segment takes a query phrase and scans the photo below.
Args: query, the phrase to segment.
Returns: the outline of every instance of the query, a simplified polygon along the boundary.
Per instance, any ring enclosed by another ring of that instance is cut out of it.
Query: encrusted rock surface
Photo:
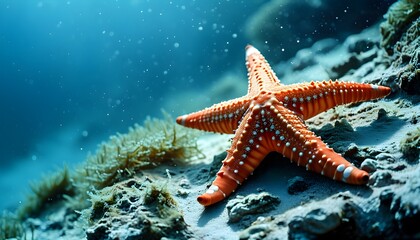
[[[403,138],[400,143],[401,151],[406,158],[411,162],[413,162],[418,161],[420,154],[420,127],[419,127],[414,130],[414,131],[407,133],[406,137]]]
[[[316,239],[321,238],[352,239],[364,239],[368,238],[387,239],[393,239],[400,238],[411,239],[420,237],[420,234],[416,226],[420,219],[420,168],[417,166],[414,170],[407,174],[408,180],[397,188],[391,190],[390,186],[386,186],[380,190],[373,192],[373,196],[367,198],[363,197],[357,197],[348,192],[340,193],[321,201],[309,203],[304,206],[295,208],[274,217],[258,219],[249,227],[241,232],[240,239],[263,239],[257,237],[262,236],[268,239],[283,239],[288,237],[291,239]]]
[[[252,194],[245,196],[238,196],[234,199],[230,200],[227,204],[226,207],[228,211],[229,221],[233,223],[239,221],[243,218],[250,215],[260,214],[271,210],[275,208],[281,202],[279,198],[272,195],[266,192],[263,192],[258,194]]]
[[[148,184],[144,179],[133,178],[128,180],[103,189],[91,195],[92,201],[92,207],[83,213],[87,221],[89,226],[86,230],[87,239],[159,239],[163,238],[178,239],[187,239],[193,236],[189,230],[174,200],[164,186],[157,186],[152,184]]]

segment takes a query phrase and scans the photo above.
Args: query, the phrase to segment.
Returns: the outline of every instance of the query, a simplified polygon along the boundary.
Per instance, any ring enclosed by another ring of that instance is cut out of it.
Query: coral
[[[393,48],[395,44],[405,32],[407,28],[416,18],[420,16],[420,0],[402,0],[394,3],[389,9],[385,16],[386,19],[387,20],[380,25],[380,31],[382,36],[382,40],[381,45],[391,55],[393,52]]]
[[[25,233],[23,227],[19,218],[13,214],[12,213],[4,212],[0,218],[0,239],[26,239],[25,237]]]
[[[191,237],[192,233],[188,230],[187,225],[184,221],[182,214],[178,209],[175,201],[166,189],[153,183],[147,177],[139,178],[134,178],[121,182],[90,194],[92,203],[92,207],[83,211],[83,216],[88,221],[87,239],[160,239],[164,237],[172,239],[186,239]]]
[[[202,156],[196,144],[197,131],[184,128],[175,124],[169,115],[165,114],[165,120],[147,118],[144,123],[144,126],[135,125],[128,133],[111,136],[108,142],[102,143],[95,155],[89,156],[85,164],[78,168],[74,178],[77,191],[77,195],[72,201],[76,209],[81,209],[87,207],[88,202],[82,200],[87,199],[86,193],[94,189],[98,190],[131,177],[141,170],[155,167],[163,163],[168,163],[181,165],[186,163],[189,159]]]
[[[420,149],[420,128],[416,128],[414,131],[410,132],[407,133],[406,137],[401,140],[400,145],[401,151],[406,158],[410,161],[419,161]]]
[[[18,215],[20,219],[24,219],[28,217],[36,216],[46,209],[49,206],[57,202],[66,198],[66,196],[73,196],[75,193],[75,189],[71,182],[69,172],[66,166],[64,169],[50,176],[46,176],[38,183],[31,185],[32,193],[28,196],[26,200],[18,210]]]

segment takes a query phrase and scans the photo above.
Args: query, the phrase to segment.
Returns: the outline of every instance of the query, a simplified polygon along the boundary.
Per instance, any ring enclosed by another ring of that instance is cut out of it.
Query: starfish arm
[[[369,179],[368,173],[357,168],[328,146],[318,137],[306,127],[304,120],[336,106],[384,97],[390,93],[390,88],[368,84],[326,81],[302,84],[282,85],[265,59],[257,49],[249,45],[246,48],[246,62],[248,70],[249,83],[248,94],[240,98],[214,105],[204,110],[177,118],[177,123],[189,127],[209,131],[223,133],[235,133],[231,146],[221,168],[209,189],[197,198],[198,202],[206,206],[213,204],[222,200],[232,193],[255,169],[269,152],[276,151],[282,154],[298,165],[336,180],[352,184],[366,184]]]
[[[222,200],[231,194],[255,169],[269,152],[270,151],[261,144],[253,144],[259,141],[257,136],[257,132],[253,130],[256,126],[256,119],[254,117],[258,112],[258,107],[255,107],[245,115],[235,134],[230,148],[221,168],[212,184],[206,192],[198,197],[197,199],[199,203],[205,206],[211,205]]]
[[[340,155],[326,145],[323,141],[307,128],[301,116],[290,110],[280,104],[275,104],[270,107],[276,117],[274,123],[274,128],[266,138],[267,143],[263,143],[266,145],[270,144],[272,147],[271,151],[277,151],[294,162],[299,166],[303,166],[307,169],[321,174],[330,178],[352,184],[366,184],[369,178],[368,173],[357,168],[350,163]]]
[[[264,91],[269,91],[281,85],[280,82],[275,73],[264,57],[257,49],[250,45],[246,45],[246,63],[248,74],[249,85],[248,86],[248,93],[250,96],[254,96]]]
[[[217,104],[203,110],[193,113],[186,115],[181,116],[176,119],[177,123],[187,127],[213,132],[221,133],[225,133],[232,134],[237,127],[238,127],[238,123],[248,107],[249,101],[247,97],[239,98]]]
[[[347,82],[331,81],[313,82],[306,84],[299,84],[284,86],[282,91],[276,94],[276,98],[284,103],[286,107],[294,111],[299,112],[303,115],[303,119],[308,119],[322,112],[339,105],[364,101],[384,97],[388,95],[391,91],[389,87],[379,86],[368,84]]]

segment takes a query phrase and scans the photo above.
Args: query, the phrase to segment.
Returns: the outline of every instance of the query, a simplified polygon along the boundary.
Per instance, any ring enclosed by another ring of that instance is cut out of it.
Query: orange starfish
[[[308,119],[320,113],[338,105],[357,102],[384,97],[390,93],[390,88],[368,84],[333,81],[314,82],[288,85],[281,84],[270,66],[260,52],[250,44],[246,48],[246,62],[249,80],[248,95],[239,98],[213,105],[212,107],[187,115],[181,116],[176,119],[177,123],[189,127],[212,132],[235,134],[230,148],[221,168],[212,184],[206,192],[197,198],[198,202],[206,207],[222,200],[232,193],[255,169],[269,152],[275,151],[295,162],[299,166],[304,166],[309,170],[319,173],[325,176],[351,184],[367,184],[369,177],[368,173],[355,167],[332,149],[327,146],[324,142],[305,126],[304,120]]]

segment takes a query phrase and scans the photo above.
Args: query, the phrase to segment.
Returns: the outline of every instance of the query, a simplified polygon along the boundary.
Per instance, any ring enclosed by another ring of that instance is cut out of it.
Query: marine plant
[[[168,114],[164,113],[165,119],[159,119],[148,117],[145,121],[143,126],[137,125],[129,129],[129,133],[112,135],[109,140],[101,144],[95,155],[90,155],[84,164],[77,169],[74,178],[74,182],[77,192],[74,201],[76,209],[81,209],[86,207],[87,201],[87,193],[95,189],[98,190],[124,180],[138,173],[142,170],[155,167],[163,163],[174,164],[185,164],[189,160],[202,155],[197,147],[196,138],[199,132],[184,129],[180,126],[176,125],[172,119]]]
[[[75,193],[75,189],[71,182],[70,178],[70,174],[66,166],[62,170],[52,175],[44,176],[42,180],[37,183],[32,183],[31,188],[32,192],[28,196],[26,200],[20,207],[18,210],[18,216],[20,219],[24,219],[28,217],[32,217],[37,215],[48,207],[48,206],[66,198],[66,196],[73,196]]]
[[[17,216],[9,212],[3,212],[3,213],[0,217],[0,239],[26,239],[25,234],[25,232],[20,220]]]
[[[72,209],[79,210],[89,207],[89,191],[98,190],[124,180],[138,173],[142,170],[155,167],[163,163],[174,164],[185,164],[193,158],[203,156],[197,147],[196,138],[199,133],[198,131],[187,129],[175,124],[172,118],[167,113],[163,113],[165,117],[161,119],[147,117],[142,126],[136,124],[129,129],[128,133],[122,134],[118,133],[110,138],[107,142],[103,142],[99,147],[95,155],[89,155],[84,163],[77,167],[75,172],[70,173],[67,168],[49,176],[44,177],[41,181],[31,186],[32,192],[27,198],[21,207],[17,211],[20,219],[36,216],[45,210],[47,206],[62,200]]]

